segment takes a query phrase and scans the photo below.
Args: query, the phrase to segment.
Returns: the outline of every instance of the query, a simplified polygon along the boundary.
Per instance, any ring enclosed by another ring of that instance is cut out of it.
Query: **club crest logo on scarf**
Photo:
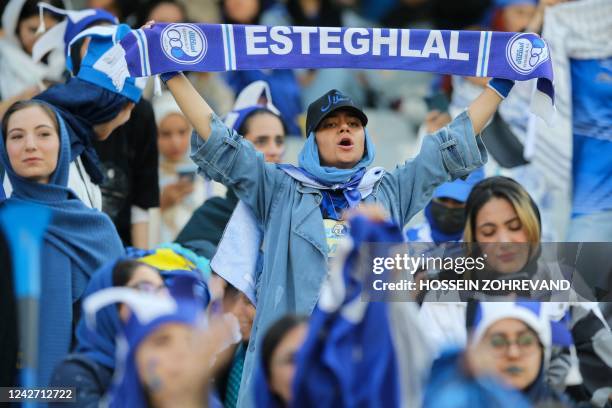
[[[517,34],[509,41],[506,47],[506,58],[512,68],[517,72],[524,75],[531,73],[541,64],[549,59],[549,52],[546,43],[540,38],[533,38],[533,34]]]
[[[162,31],[160,39],[162,48],[167,57],[173,61],[180,64],[194,64],[200,62],[206,54],[207,50],[207,41],[205,35],[196,25],[190,24],[184,24],[173,24],[169,25]]]

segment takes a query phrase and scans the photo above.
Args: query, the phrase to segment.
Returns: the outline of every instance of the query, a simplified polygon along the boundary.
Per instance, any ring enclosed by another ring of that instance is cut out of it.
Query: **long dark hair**
[[[126,259],[128,260],[119,261],[113,269],[112,274],[112,280],[113,286],[117,287],[126,286],[127,284],[134,274],[134,272],[138,267],[143,266],[148,266],[147,264],[131,259]]]
[[[237,131],[239,134],[244,136],[246,134],[250,131],[250,124],[252,119],[258,115],[267,114],[271,115],[277,118],[281,123],[283,128],[283,132],[286,137],[287,132],[287,128],[284,121],[281,116],[268,109],[263,107],[252,110],[245,118]]]
[[[19,26],[22,21],[30,17],[35,16],[39,16],[39,11],[38,4],[41,0],[26,0],[23,5],[20,12],[15,29],[15,35],[18,35],[19,30]],[[51,1],[45,2],[59,8],[63,8],[63,2],[58,0],[56,1]],[[45,15],[52,16],[55,20],[55,16],[51,13],[45,12]]]
[[[8,123],[10,118],[14,113],[27,108],[36,106],[41,108],[49,117],[52,121],[55,129],[59,135],[59,123],[58,123],[55,111],[47,104],[43,102],[36,100],[30,100],[24,100],[18,101],[12,104],[6,111],[3,117],[2,122],[2,132],[3,140],[6,141],[6,136],[8,128]]]
[[[294,315],[290,314],[279,319],[267,330],[262,343],[262,359],[264,372],[267,380],[270,381],[271,377],[271,362],[273,354],[277,347],[286,335],[293,329],[302,324],[307,322],[307,316]]]

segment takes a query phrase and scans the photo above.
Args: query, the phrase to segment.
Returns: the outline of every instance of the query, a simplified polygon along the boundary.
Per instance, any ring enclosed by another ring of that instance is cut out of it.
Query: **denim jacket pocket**
[[[233,164],[241,146],[240,136],[235,132],[225,127],[218,117],[213,114],[211,124],[211,133],[206,141],[202,140],[195,131],[192,133],[191,144],[192,153],[191,158],[197,164],[200,169],[200,173],[204,173],[211,178],[216,180],[226,178],[230,169]]]
[[[472,171],[480,167],[486,163],[488,159],[487,151],[479,134],[475,136],[471,121],[465,111],[458,116],[447,126],[441,129],[436,135],[440,141],[439,147],[446,170],[451,175],[452,179],[461,177],[465,177]]]
[[[457,177],[466,167],[465,161],[460,153],[455,139],[447,140],[440,144],[440,149],[445,166],[447,170],[453,177]]]
[[[239,140],[236,140],[235,135],[232,137],[223,137],[223,146],[215,151],[211,162],[214,168],[221,174],[224,179],[228,177],[228,173],[234,162],[242,146]]]

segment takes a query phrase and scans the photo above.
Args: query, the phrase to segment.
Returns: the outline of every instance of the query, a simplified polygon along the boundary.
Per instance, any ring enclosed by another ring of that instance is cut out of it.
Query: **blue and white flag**
[[[320,300],[311,317],[307,337],[297,356],[296,371],[293,386],[293,406],[298,407],[320,406],[325,407],[396,407],[400,405],[400,373],[389,321],[388,304],[383,302],[367,302],[361,279],[356,276],[360,247],[364,242],[402,242],[402,234],[395,224],[373,222],[361,217],[351,219],[351,238],[342,242],[332,262],[329,279],[323,286]]]
[[[236,25],[226,24],[179,24],[156,24],[153,28],[134,30],[100,59],[96,68],[108,74],[117,88],[121,89],[126,78],[147,76],[174,71],[223,71],[263,69],[342,68],[398,70],[412,70],[466,76],[502,78],[521,81],[537,78],[537,88],[532,105],[534,112],[546,119],[552,115],[554,99],[552,63],[548,46],[537,34],[506,32],[367,28]]]

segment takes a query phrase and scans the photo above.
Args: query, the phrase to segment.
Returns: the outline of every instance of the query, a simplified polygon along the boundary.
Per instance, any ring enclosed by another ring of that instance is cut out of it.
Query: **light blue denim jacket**
[[[192,158],[203,174],[233,189],[239,198],[247,204],[264,227],[263,270],[256,281],[257,309],[244,368],[239,406],[250,406],[251,376],[256,365],[255,350],[268,326],[286,313],[310,314],[318,299],[320,287],[327,273],[327,246],[320,206],[322,195],[319,190],[303,185],[272,164],[266,163],[262,154],[233,130],[226,127],[220,119],[213,114],[211,124],[212,131],[206,143],[194,133],[192,137]],[[487,162],[487,153],[480,136],[475,136],[470,119],[465,111],[446,127],[425,138],[419,154],[382,177],[364,201],[368,203],[377,203],[384,206],[398,225],[405,225],[411,217],[428,203],[436,186],[453,179],[465,176]]]

